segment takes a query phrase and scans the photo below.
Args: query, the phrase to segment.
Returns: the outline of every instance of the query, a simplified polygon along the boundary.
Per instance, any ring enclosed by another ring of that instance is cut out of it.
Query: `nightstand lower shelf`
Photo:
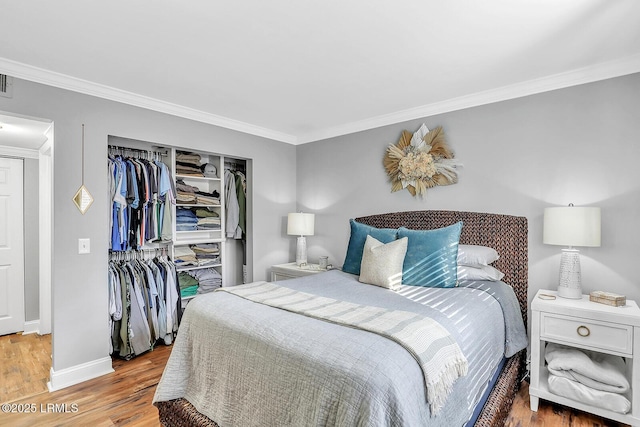
[[[603,417],[620,422],[630,424],[635,426],[640,425],[640,419],[634,417],[630,414],[622,414],[605,409],[595,407],[561,396],[551,393],[548,388],[548,378],[549,374],[546,368],[540,368],[539,384],[537,388],[529,387],[530,401],[530,406],[533,411],[537,411],[538,407],[539,399],[541,399],[549,401]],[[623,395],[631,401],[631,395],[628,393]]]

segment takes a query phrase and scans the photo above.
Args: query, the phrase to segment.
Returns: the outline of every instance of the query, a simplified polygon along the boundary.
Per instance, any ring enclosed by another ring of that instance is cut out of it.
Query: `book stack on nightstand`
[[[540,398],[624,423],[640,427],[640,310],[635,301],[627,300],[625,306],[614,306],[591,301],[589,295],[583,295],[582,299],[567,299],[559,297],[555,291],[539,290],[532,301],[531,340],[531,382],[529,390],[531,410],[537,411]],[[551,393],[548,387],[549,374],[545,364],[545,346],[548,342],[622,357],[625,361],[630,390],[625,396],[631,403],[631,409],[627,415],[596,407]]]
[[[328,270],[320,268],[319,264],[307,264],[303,266],[297,266],[295,262],[290,263],[273,265],[271,269],[271,280],[272,282],[311,275],[327,271]]]

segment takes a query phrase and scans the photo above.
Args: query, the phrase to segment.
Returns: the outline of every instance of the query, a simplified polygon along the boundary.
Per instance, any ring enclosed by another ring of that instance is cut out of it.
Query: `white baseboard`
[[[50,380],[47,385],[50,392],[56,391],[94,378],[113,372],[111,357],[106,357],[93,361],[56,371],[52,367],[50,371]]]
[[[33,321],[26,321],[24,324],[23,335],[25,335],[35,333],[39,333],[40,322],[39,320],[35,320]]]

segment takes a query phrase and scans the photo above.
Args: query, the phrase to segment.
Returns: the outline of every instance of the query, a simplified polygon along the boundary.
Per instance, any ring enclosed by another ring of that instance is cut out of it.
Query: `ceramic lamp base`
[[[297,237],[296,252],[296,265],[302,266],[307,264],[307,252],[306,237],[302,236]]]
[[[580,260],[579,251],[575,249],[563,249],[562,252],[560,267],[560,274],[558,290],[558,296],[571,299],[582,299],[581,277]]]

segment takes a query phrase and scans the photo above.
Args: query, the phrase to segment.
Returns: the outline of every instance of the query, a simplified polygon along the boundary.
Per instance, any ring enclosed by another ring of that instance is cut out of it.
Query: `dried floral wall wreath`
[[[404,130],[397,144],[390,144],[384,157],[383,163],[392,185],[392,193],[406,188],[413,196],[419,195],[424,196],[427,189],[439,185],[449,185],[457,182],[457,173],[455,169],[463,164],[454,159],[454,154],[447,145],[442,127],[437,127],[431,131],[423,124],[413,135],[408,131]]]

